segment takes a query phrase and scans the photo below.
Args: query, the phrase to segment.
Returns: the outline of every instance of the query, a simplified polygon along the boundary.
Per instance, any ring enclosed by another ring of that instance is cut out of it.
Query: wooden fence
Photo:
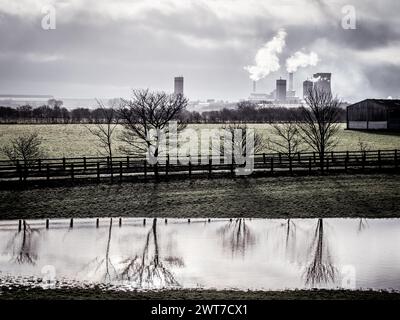
[[[161,158],[157,165],[152,165],[144,158],[128,157],[91,157],[73,158],[39,159],[28,161],[0,161],[0,183],[11,182],[68,180],[73,181],[85,179],[91,179],[98,182],[106,180],[111,182],[141,180],[145,180],[157,178],[162,179],[172,176],[184,176],[190,178],[201,175],[210,176],[220,174],[236,176],[236,169],[245,166],[224,162],[223,158],[202,157],[196,158]],[[369,170],[398,169],[399,163],[398,158],[399,154],[398,150],[376,150],[374,151],[360,151],[332,152],[326,153],[322,162],[317,152],[306,152],[289,155],[281,153],[266,154],[268,153],[254,155],[254,168],[251,174],[310,174],[339,171],[350,172]]]

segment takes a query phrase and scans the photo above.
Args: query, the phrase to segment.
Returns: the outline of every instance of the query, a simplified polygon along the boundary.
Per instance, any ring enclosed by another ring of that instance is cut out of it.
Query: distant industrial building
[[[360,102],[347,106],[347,129],[362,130],[400,130],[400,100],[384,99],[367,99]]]
[[[293,98],[293,96],[294,98],[296,93],[293,87],[293,83],[294,79],[293,81],[294,75],[293,77],[293,72],[292,72],[290,73],[289,74],[289,87],[287,93],[287,97]]]
[[[281,102],[285,102],[286,100],[287,89],[286,80],[282,79],[278,79],[277,81],[276,79],[276,100]]]
[[[174,78],[174,93],[177,94],[184,94],[184,77],[180,76]]]
[[[331,73],[317,73],[313,75],[314,81],[314,87],[318,90],[324,90],[324,91],[329,93],[330,94],[332,93],[331,86]]]
[[[313,88],[313,82],[309,80],[305,80],[303,83],[303,96],[304,100],[308,95],[309,93]]]

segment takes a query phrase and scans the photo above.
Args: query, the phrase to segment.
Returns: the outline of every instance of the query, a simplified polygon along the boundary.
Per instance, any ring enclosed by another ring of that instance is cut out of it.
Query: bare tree
[[[114,132],[118,124],[118,119],[117,112],[115,108],[117,101],[110,101],[110,107],[107,108],[102,101],[96,100],[99,107],[97,110],[101,119],[95,123],[93,128],[88,125],[86,127],[92,135],[94,135],[98,139],[99,147],[99,152],[104,156],[109,157],[108,165],[111,169],[111,178],[113,178],[113,152]]]
[[[363,152],[370,151],[371,149],[370,145],[359,137],[358,140],[358,145],[359,151],[363,153]]]
[[[220,153],[228,157],[232,157],[234,150],[237,150],[241,152],[241,156],[252,155],[261,152],[265,148],[266,144],[263,135],[258,132],[254,129],[254,143],[251,150],[247,150],[248,147],[247,142],[248,137],[251,132],[248,126],[244,124],[233,123],[225,126],[222,128],[227,131],[228,135],[223,137],[222,138],[222,142],[220,148]],[[227,138],[230,139],[227,150],[225,150],[226,144],[225,142]]]
[[[306,144],[318,154],[320,159],[320,167],[322,172],[324,169],[324,165],[325,153],[334,149],[338,142],[337,136],[339,131],[340,107],[340,102],[337,98],[333,98],[331,93],[329,91],[315,87],[309,90],[305,99],[307,107],[303,106],[301,108],[301,114],[298,125],[299,133]]]
[[[181,117],[187,105],[188,101],[182,94],[168,94],[164,92],[152,92],[148,89],[145,90],[133,90],[132,100],[127,100],[121,99],[122,103],[119,112],[123,131],[119,139],[126,144],[119,149],[124,153],[138,155],[149,155],[156,158],[164,151],[161,147],[166,140],[168,133],[169,121],[177,121],[177,133],[183,130],[186,126]],[[150,136],[151,130],[154,130],[157,134]],[[155,173],[158,177],[157,165],[155,165]]]
[[[302,140],[299,131],[298,125],[294,122],[289,122],[281,124],[272,124],[273,131],[276,137],[268,139],[268,149],[286,154],[290,158],[294,157],[296,153],[301,151]]]
[[[33,132],[27,132],[15,138],[11,139],[10,144],[7,145],[1,148],[1,150],[6,156],[10,160],[17,166],[22,159],[24,168],[23,171],[23,179],[26,180],[28,175],[29,168],[33,166],[36,160],[42,158],[44,154],[41,144],[42,144],[42,140],[37,131]]]
[[[107,108],[102,101],[96,99],[98,106],[98,110],[101,118],[99,122],[94,124],[94,128],[87,126],[86,127],[92,135],[93,135],[97,138],[99,142],[100,152],[103,155],[109,156],[112,162],[113,150],[113,138],[115,129],[118,125],[118,121],[117,112],[115,108],[115,101],[111,102],[111,106]]]
[[[26,165],[32,164],[32,160],[38,159],[42,157],[44,153],[41,146],[42,140],[37,131],[33,132],[27,132],[17,137],[10,140],[10,144],[5,146],[1,148],[2,152],[13,162],[15,163],[19,160],[23,160]]]

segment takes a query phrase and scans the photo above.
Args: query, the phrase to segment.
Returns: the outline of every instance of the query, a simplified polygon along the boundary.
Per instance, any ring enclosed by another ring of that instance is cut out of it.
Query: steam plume
[[[286,64],[287,70],[290,74],[290,72],[295,72],[300,67],[315,66],[319,62],[319,58],[317,54],[315,52],[311,52],[308,54],[301,51],[297,51],[290,57],[286,60]]]
[[[272,72],[274,72],[280,69],[278,54],[281,53],[285,45],[285,39],[287,34],[284,29],[280,29],[276,35],[268,42],[264,46],[258,50],[255,59],[255,65],[249,66],[243,68],[248,71],[250,75],[250,80],[257,81],[265,77]]]

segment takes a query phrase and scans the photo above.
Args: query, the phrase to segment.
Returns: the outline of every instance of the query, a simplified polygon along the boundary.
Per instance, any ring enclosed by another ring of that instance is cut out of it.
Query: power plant
[[[276,80],[276,100],[279,102],[286,102],[287,91],[286,80],[280,79],[278,80]]]
[[[183,76],[179,76],[174,78],[174,94],[184,94],[184,78]]]
[[[294,88],[294,73],[290,72],[288,75],[288,80],[280,78],[276,80],[276,86],[274,90],[270,93],[256,92],[256,81],[253,81],[253,91],[250,95],[249,100],[257,103],[268,104],[291,105],[300,105],[304,100],[307,96],[308,92],[314,88],[318,88],[327,92],[331,93],[331,73],[317,73],[313,74],[312,79],[308,79],[303,82],[303,97],[301,98],[298,97]]]

